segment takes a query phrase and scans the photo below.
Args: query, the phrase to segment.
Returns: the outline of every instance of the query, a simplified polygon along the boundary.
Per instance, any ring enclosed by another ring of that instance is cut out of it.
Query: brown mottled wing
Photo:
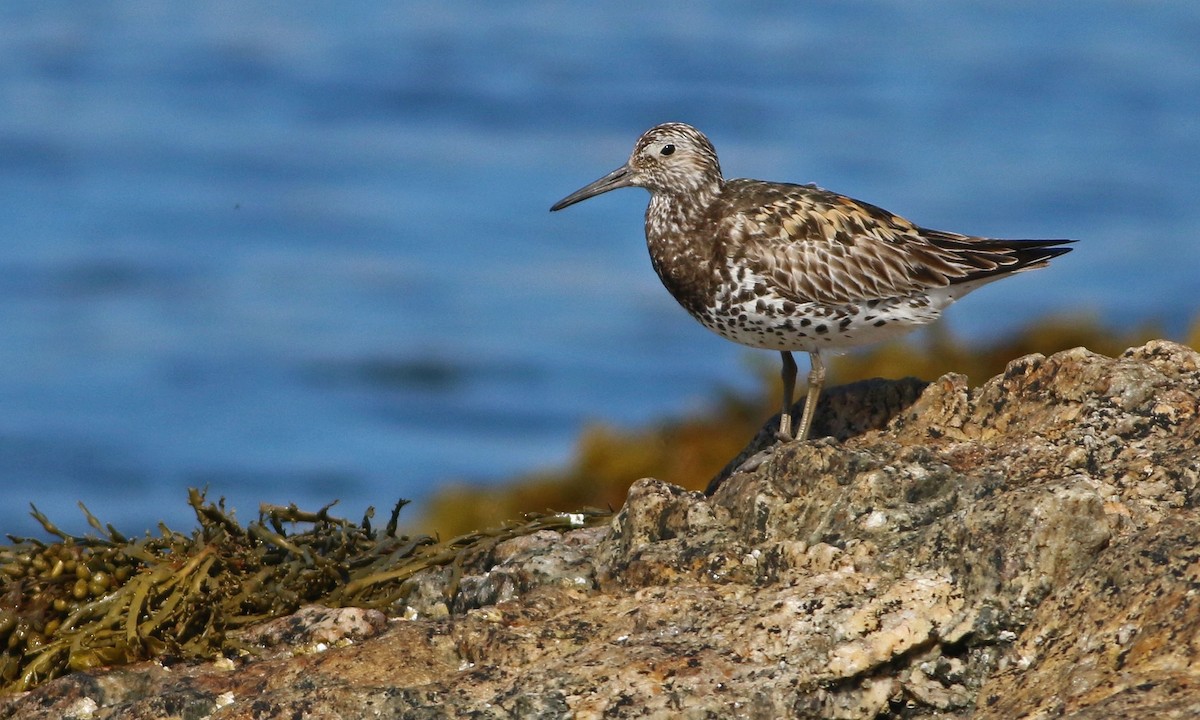
[[[1066,241],[1022,241],[992,240],[924,229],[886,210],[815,187],[732,179],[714,209],[723,219],[722,236],[730,239],[725,252],[742,257],[772,283],[776,292],[797,302],[811,301],[833,304],[878,298],[901,297],[952,284],[1025,269],[1067,250],[1046,248]]]

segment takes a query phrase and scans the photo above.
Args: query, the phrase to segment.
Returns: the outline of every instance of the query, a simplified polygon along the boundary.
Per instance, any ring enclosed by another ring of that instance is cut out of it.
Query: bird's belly
[[[886,340],[938,319],[950,301],[937,296],[919,295],[833,304],[792,302],[770,293],[748,297],[745,292],[717,294],[716,302],[692,314],[704,325],[726,339],[755,348],[806,352],[844,348]]]

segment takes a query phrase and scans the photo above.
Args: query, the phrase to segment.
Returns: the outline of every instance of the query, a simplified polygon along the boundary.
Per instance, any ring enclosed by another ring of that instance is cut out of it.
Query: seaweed
[[[206,660],[258,652],[237,638],[237,629],[290,614],[306,604],[365,607],[397,614],[403,609],[415,575],[426,568],[448,565],[450,579],[442,591],[450,605],[466,563],[506,539],[547,529],[563,530],[605,522],[610,513],[593,510],[570,514],[529,514],[523,520],[441,541],[432,536],[397,534],[398,517],[407,500],[397,502],[384,529],[371,528],[372,507],[358,524],[330,514],[333,503],[311,513],[292,506],[261,505],[258,519],[243,527],[221,501],[209,503],[204,492],[191,488],[188,499],[200,526],[187,535],[160,524],[157,533],[130,539],[80,506],[95,534],[74,536],[64,532],[34,506],[31,512],[54,541],[8,536],[12,544],[0,547],[0,694],[24,691],[69,672],[156,658],[165,663],[181,660]]]

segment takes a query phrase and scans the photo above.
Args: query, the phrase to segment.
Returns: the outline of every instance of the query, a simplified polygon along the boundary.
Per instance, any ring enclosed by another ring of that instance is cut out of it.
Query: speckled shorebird
[[[820,352],[876,342],[936,320],[948,306],[976,288],[1017,272],[1045,266],[1048,260],[1069,251],[1068,240],[1010,240],[985,238],[923,228],[881,208],[813,186],[723,177],[714,147],[705,135],[685,123],[666,123],[650,129],[638,140],[626,164],[557,202],[552,212],[620,187],[642,187],[652,193],[645,217],[645,233],[653,266],[668,291],[699,323],[728,339],[750,347],[777,350],[782,354],[783,404],[778,434],[781,440],[792,439],[791,409],[797,368],[791,351],[808,351],[811,361],[807,396],[796,439],[808,437],[825,374]]]

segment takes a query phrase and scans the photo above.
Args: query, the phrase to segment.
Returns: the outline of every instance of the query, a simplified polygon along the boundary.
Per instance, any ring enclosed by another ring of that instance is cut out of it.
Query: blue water
[[[165,521],[189,528],[185,487],[205,484],[250,520],[263,500],[317,507],[337,497],[350,518],[403,497],[421,499],[451,479],[484,482],[563,462],[588,421],[633,424],[702,407],[720,387],[751,387],[748,352],[709,334],[674,305],[649,268],[640,231],[646,193],[629,189],[550,215],[549,204],[621,163],[643,129],[666,120],[690,121],[711,135],[728,175],[820,183],[932,226],[995,236],[1079,238],[1078,250],[1047,269],[990,286],[954,308],[947,321],[958,334],[981,339],[1013,329],[1041,314],[1089,312],[1123,326],[1154,319],[1179,334],[1200,302],[1200,6],[1193,2],[838,2],[742,4],[669,2],[636,5],[564,3],[40,2],[0,4],[0,532],[34,533],[29,501],[73,531],[85,528],[75,501],[130,533]]]

